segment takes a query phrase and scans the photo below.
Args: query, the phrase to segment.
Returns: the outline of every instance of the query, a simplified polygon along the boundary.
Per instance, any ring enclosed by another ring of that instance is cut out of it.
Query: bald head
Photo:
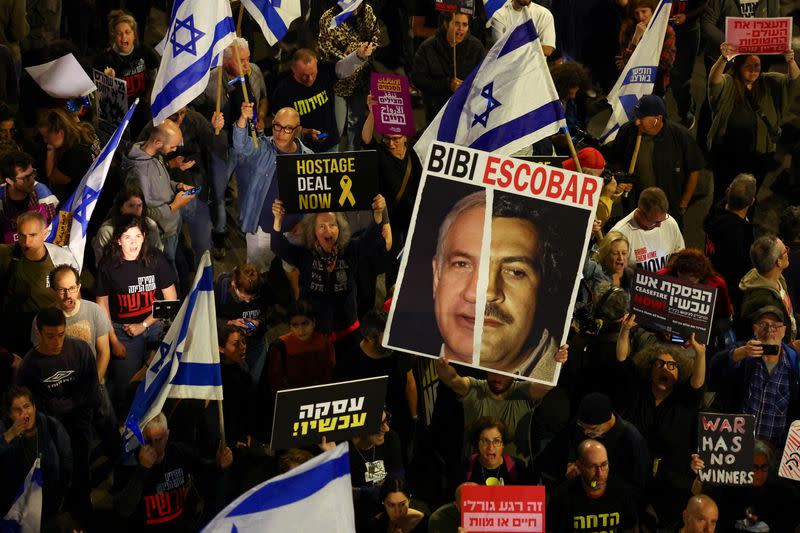
[[[178,125],[167,118],[166,120],[154,128],[151,132],[145,147],[143,149],[151,155],[160,155],[165,156],[175,151],[182,141],[182,133]]]
[[[296,125],[300,125],[300,116],[296,110],[292,107],[286,107],[279,109],[275,116],[275,122],[278,122],[283,125],[287,126]]]
[[[598,441],[593,439],[586,439],[579,444],[577,451],[577,455],[579,460],[587,461],[589,457],[598,454],[603,455],[607,457],[606,447]]]
[[[714,533],[719,514],[717,505],[712,498],[706,495],[698,495],[690,498],[683,513],[684,527],[682,533]]]

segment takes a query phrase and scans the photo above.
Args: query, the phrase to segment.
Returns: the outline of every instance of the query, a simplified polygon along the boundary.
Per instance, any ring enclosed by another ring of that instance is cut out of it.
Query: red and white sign
[[[462,486],[460,508],[461,508],[462,526],[468,533],[545,532],[545,490],[543,486],[475,486]]]
[[[798,481],[800,481],[800,420],[793,422],[790,427],[778,473],[782,477]]]
[[[764,18],[752,18],[726,17],[726,29],[725,38],[734,48],[734,53],[727,59],[744,54],[764,55],[771,54],[783,54],[791,49],[792,17]]]

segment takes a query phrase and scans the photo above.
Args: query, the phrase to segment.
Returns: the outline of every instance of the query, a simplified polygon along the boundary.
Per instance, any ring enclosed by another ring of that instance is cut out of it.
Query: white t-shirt
[[[630,245],[629,258],[630,267],[637,267],[650,272],[656,272],[666,266],[670,256],[684,249],[685,245],[683,237],[675,219],[669,216],[659,227],[646,231],[637,224],[634,218],[635,210],[615,224],[611,231],[618,231],[627,237]]]
[[[527,8],[530,13],[540,39],[542,45],[556,48],[556,35],[553,16],[548,9],[532,2]],[[504,33],[522,23],[524,16],[524,10],[515,11],[510,0],[504,6],[496,11],[487,25],[491,25],[493,41],[497,42]]]

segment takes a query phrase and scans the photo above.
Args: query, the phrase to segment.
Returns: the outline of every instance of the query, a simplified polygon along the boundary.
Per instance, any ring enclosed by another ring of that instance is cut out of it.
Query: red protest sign
[[[762,18],[752,18],[726,17],[726,27],[725,40],[734,47],[734,54],[728,58],[744,54],[762,55],[767,54],[782,54],[787,51],[791,50],[792,22],[792,17]]]
[[[461,525],[470,533],[545,532],[545,490],[543,486],[487,486],[476,485],[461,487]]]

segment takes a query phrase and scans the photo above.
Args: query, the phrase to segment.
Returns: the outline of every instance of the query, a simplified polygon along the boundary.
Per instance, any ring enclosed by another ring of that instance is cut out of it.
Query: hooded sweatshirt
[[[124,176],[128,179],[134,179],[138,180],[143,191],[148,208],[147,215],[157,222],[165,237],[176,234],[180,225],[180,212],[170,210],[169,204],[174,198],[177,191],[177,183],[171,180],[169,172],[161,156],[151,156],[142,150],[143,143],[136,143],[122,159],[121,168]]]
[[[741,307],[740,318],[749,326],[756,317],[756,312],[766,306],[775,306],[782,310],[788,321],[784,338],[784,342],[789,343],[796,338],[797,328],[791,302],[788,298],[787,285],[782,275],[779,279],[781,290],[776,289],[772,282],[760,274],[753,268],[743,277],[739,284],[744,296]],[[743,338],[748,338],[751,334],[748,327],[742,329]]]

